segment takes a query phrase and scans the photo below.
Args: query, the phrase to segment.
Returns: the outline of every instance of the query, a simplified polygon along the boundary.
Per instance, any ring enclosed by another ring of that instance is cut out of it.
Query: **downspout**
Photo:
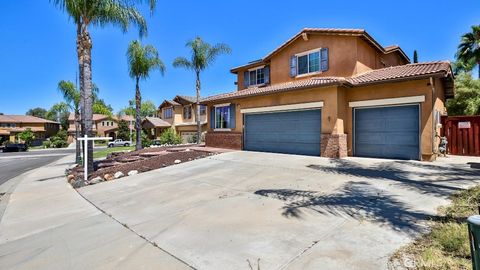
[[[430,83],[432,90],[432,96],[431,100],[432,104],[432,111],[431,109],[432,115],[432,154],[437,154],[437,151],[435,141],[437,133],[436,131],[435,114],[436,116],[435,109],[435,103],[436,91],[433,77],[430,77]]]

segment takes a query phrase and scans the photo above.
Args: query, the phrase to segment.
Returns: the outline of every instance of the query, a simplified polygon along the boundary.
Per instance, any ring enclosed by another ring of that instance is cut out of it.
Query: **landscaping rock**
[[[138,174],[138,170],[132,170],[128,172],[128,176],[137,175]]]
[[[71,183],[75,178],[76,177],[72,174],[69,174],[67,177],[68,184],[69,183]]]
[[[105,181],[110,181],[115,179],[114,176],[115,175],[109,174],[105,174],[103,178],[104,178]]]
[[[97,184],[104,181],[104,179],[100,177],[96,177],[94,178],[90,180],[89,179],[89,184],[92,185]]]
[[[177,159],[177,160],[174,161],[175,164],[178,164],[182,162],[182,161]]]
[[[116,179],[120,178],[124,176],[124,173],[120,171],[119,171],[114,174],[114,178]]]

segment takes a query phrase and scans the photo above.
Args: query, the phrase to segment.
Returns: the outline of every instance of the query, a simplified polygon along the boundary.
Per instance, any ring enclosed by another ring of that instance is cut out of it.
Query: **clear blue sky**
[[[230,68],[262,57],[303,28],[312,27],[364,28],[383,45],[399,44],[411,59],[414,48],[418,50],[420,61],[442,60],[453,59],[460,35],[469,30],[471,25],[480,23],[480,2],[471,0],[463,1],[340,1],[298,0],[288,4],[281,1],[160,1],[153,16],[144,11],[148,21],[149,35],[141,42],[155,45],[167,67],[164,78],[157,72],[151,74],[150,79],[141,83],[143,99],[150,99],[158,105],[163,99],[170,98],[177,94],[193,95],[195,83],[192,72],[173,68],[171,64],[175,56],[187,56],[189,52],[184,46],[187,40],[199,35],[210,43],[225,42],[232,48],[232,54],[220,57],[214,65],[202,75],[203,96],[234,90],[235,77],[229,72]],[[75,80],[77,65],[74,24],[62,11],[57,9],[47,0],[16,0],[2,2],[2,15],[0,19],[0,112],[7,114],[24,114],[29,108],[38,107],[48,108],[55,103],[62,100],[56,89],[59,80]],[[100,89],[100,96],[113,106],[116,111],[127,105],[127,100],[134,98],[134,81],[129,78],[125,54],[128,43],[139,36],[137,29],[133,28],[126,34],[112,27],[92,29],[93,47],[93,79]]]

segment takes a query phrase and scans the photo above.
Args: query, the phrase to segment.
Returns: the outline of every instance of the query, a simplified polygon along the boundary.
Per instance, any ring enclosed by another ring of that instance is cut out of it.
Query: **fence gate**
[[[453,155],[476,156],[480,156],[480,116],[442,116],[442,123],[441,136],[446,136],[448,141],[447,153]]]

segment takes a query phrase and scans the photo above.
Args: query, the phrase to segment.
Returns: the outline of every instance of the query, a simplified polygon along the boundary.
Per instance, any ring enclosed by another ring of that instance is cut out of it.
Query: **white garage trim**
[[[414,96],[398,98],[379,99],[371,100],[359,101],[349,102],[349,107],[366,107],[375,106],[390,105],[405,104],[414,103],[425,102],[425,97],[426,96],[423,95],[419,96]]]
[[[285,111],[296,110],[309,109],[322,108],[324,104],[324,102],[312,102],[310,103],[293,104],[287,105],[271,106],[265,107],[261,107],[251,108],[241,109],[241,113],[251,113],[270,112]]]

